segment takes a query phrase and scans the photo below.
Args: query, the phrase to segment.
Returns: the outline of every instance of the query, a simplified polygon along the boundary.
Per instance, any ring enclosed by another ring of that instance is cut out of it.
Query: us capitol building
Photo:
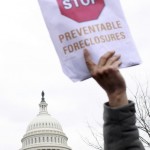
[[[31,121],[27,128],[26,132],[21,141],[22,143],[22,148],[19,150],[71,150],[71,149],[67,144],[68,139],[64,132],[63,131],[61,126],[59,122],[54,118],[49,115],[47,109],[47,104],[44,97],[44,92],[42,92],[42,97],[41,101],[39,105],[40,111],[39,109],[39,114]]]

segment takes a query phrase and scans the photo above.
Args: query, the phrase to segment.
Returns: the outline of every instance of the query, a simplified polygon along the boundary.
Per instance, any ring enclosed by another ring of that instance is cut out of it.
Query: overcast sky
[[[88,133],[89,129],[87,127],[87,121],[94,125],[95,120],[99,120],[102,126],[102,121],[103,103],[107,101],[107,98],[103,90],[91,79],[81,82],[74,83],[67,77],[63,73],[60,64],[43,19],[40,10],[37,0],[0,0],[0,105],[0,150],[18,150],[21,146],[21,139],[25,133],[27,126],[34,117],[38,114],[39,110],[38,105],[41,100],[41,91],[45,90],[45,97],[48,104],[48,112],[60,122],[69,139],[68,144],[74,150],[91,150],[82,140],[80,135],[90,138],[90,133]],[[127,82],[127,86],[131,89],[134,89],[134,85],[135,81],[133,79],[137,78],[144,86],[146,79],[150,80],[150,69],[149,65],[150,61],[150,40],[150,0],[121,0],[125,15],[137,48],[142,60],[142,65],[121,70]]]

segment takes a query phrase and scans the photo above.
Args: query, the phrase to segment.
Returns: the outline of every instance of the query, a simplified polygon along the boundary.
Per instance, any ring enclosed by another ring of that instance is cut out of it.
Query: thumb
[[[87,67],[91,73],[93,72],[94,68],[96,65],[92,60],[89,52],[87,49],[84,49],[84,54],[85,62],[87,66]]]

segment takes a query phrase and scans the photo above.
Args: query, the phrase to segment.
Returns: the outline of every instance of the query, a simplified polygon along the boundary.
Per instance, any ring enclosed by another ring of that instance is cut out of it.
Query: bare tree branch
[[[135,93],[135,95],[130,89],[130,92],[132,95],[136,104],[136,108],[137,124],[138,127],[144,135],[145,136],[141,135],[140,138],[140,139],[146,146],[150,147],[150,96],[148,95],[149,91],[149,84],[147,80],[145,87],[143,86],[142,85],[140,82],[136,82],[137,84],[137,89]]]
[[[128,89],[131,94],[134,101],[136,105],[136,110],[137,126],[141,134],[140,135],[140,139],[143,143],[145,146],[150,148],[150,94],[149,96],[150,92],[148,80],[144,86],[137,80],[136,81],[136,90],[134,93],[132,90]],[[103,150],[103,146],[101,145],[101,141],[103,141],[103,135],[95,130],[95,129],[91,127],[89,123],[88,122],[88,127],[91,134],[95,142],[95,144],[92,142],[87,138],[83,138],[83,141],[88,145],[93,148],[97,150]],[[97,121],[97,125],[101,128],[101,126]]]

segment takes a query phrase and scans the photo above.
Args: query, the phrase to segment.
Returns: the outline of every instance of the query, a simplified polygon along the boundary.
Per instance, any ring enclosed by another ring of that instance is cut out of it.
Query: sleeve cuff
[[[112,121],[121,121],[126,119],[129,118],[129,117],[134,115],[136,111],[135,110],[135,104],[131,101],[129,101],[129,104],[122,107],[116,108],[115,109],[108,106],[108,103],[105,103],[104,106],[104,120],[105,122]]]

